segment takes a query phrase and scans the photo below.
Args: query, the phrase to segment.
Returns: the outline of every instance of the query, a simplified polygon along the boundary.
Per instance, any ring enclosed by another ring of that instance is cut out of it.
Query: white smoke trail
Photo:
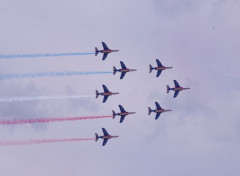
[[[91,72],[81,72],[69,71],[67,72],[51,72],[35,73],[18,74],[0,74],[0,80],[16,79],[25,78],[31,78],[42,77],[46,77],[61,76],[59,77],[66,76],[75,76],[86,75],[103,74],[112,74],[112,72],[105,72],[107,71],[101,72],[97,71]]]

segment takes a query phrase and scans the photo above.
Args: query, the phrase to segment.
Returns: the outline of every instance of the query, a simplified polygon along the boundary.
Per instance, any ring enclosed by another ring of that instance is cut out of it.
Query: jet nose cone
[[[135,114],[137,112],[128,112],[129,116],[131,114]]]

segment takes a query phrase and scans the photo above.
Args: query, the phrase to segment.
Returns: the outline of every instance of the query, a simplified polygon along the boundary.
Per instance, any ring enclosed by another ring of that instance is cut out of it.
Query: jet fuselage
[[[124,72],[137,71],[136,69],[135,69],[118,69],[115,71]]]
[[[190,88],[176,87],[174,88],[170,88],[170,90],[176,91],[180,91],[190,89]]]
[[[166,112],[171,111],[173,110],[160,109],[156,109],[154,110],[153,111],[153,112],[158,113]]]
[[[124,116],[132,114],[135,114],[137,112],[121,112],[116,114],[119,116]]]
[[[105,135],[104,136],[100,136],[97,138],[108,139],[120,137],[119,136]]]
[[[115,50],[108,49],[104,50],[101,50],[98,52],[105,53],[118,52],[120,50]]]
[[[117,94],[118,94],[120,93],[107,92],[102,92],[104,93],[100,93],[100,95],[105,96],[109,96]]]
[[[154,67],[153,69],[157,70],[161,70],[170,69],[174,67],[168,67],[162,66],[160,67]]]

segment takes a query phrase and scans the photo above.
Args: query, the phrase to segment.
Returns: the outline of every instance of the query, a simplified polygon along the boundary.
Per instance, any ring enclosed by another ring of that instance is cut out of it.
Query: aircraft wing
[[[120,123],[122,123],[124,121],[125,117],[125,115],[122,115],[120,119]]]
[[[108,54],[109,53],[104,53],[103,56],[102,60],[105,60]]]
[[[158,67],[159,67],[163,66],[159,60],[157,58],[156,60]]]
[[[109,135],[106,129],[104,128],[102,128],[102,129],[104,136],[107,135]]]
[[[103,103],[105,103],[107,100],[109,96],[107,95],[105,95],[103,99]]]
[[[160,116],[161,113],[156,113],[155,120],[157,120]]]
[[[175,80],[174,81],[175,87],[180,87],[179,83]]]
[[[180,91],[175,91],[174,96],[175,99]]]
[[[105,43],[103,41],[102,43],[104,50],[105,50],[109,49]]]
[[[103,146],[105,146],[108,140],[109,139],[104,139],[102,145]]]
[[[162,71],[163,70],[158,70],[156,77],[159,77]]]
[[[122,72],[120,78],[121,79],[123,79],[126,73],[127,72]]]
[[[102,85],[103,87],[103,89],[105,93],[110,91],[108,89],[105,85]]]
[[[121,60],[120,62],[122,69],[126,69],[127,68],[123,62]]]
[[[123,105],[119,105],[119,107],[121,112],[126,112],[122,106]]]
[[[156,108],[158,109],[162,109],[158,102],[155,102]]]

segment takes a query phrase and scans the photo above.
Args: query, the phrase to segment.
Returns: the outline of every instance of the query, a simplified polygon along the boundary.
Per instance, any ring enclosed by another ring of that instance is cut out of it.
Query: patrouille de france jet
[[[149,107],[148,108],[148,115],[152,114],[151,113],[151,112],[155,112],[156,113],[155,120],[157,120],[160,116],[161,113],[171,111],[173,110],[168,110],[161,108],[161,107],[158,102],[155,102],[156,108],[157,109],[153,110]]]
[[[112,52],[116,52],[120,50],[115,50],[109,49],[105,43],[103,42],[102,41],[103,49],[104,50],[98,50],[96,46],[95,49],[95,56],[97,56],[99,52],[102,53],[103,53],[103,57],[102,60],[105,60],[108,54]]]
[[[115,113],[115,111],[112,111],[113,119],[118,115],[118,116],[122,116],[120,118],[120,123],[122,123],[123,122],[126,115],[134,114],[137,112],[129,112],[125,111],[123,107],[121,106],[123,105],[119,105],[120,111],[122,112],[118,113]]]
[[[132,71],[138,71],[135,69],[131,69],[127,68],[123,62],[121,60],[120,62],[122,69],[116,69],[115,65],[114,67],[113,65],[113,74],[115,75],[117,71],[120,72],[121,72],[120,80],[121,79],[123,79],[126,73]]]
[[[189,89],[191,88],[184,88],[179,85],[179,84],[175,79],[174,81],[175,87],[174,88],[170,88],[167,84],[167,92],[168,94],[170,90],[171,90],[175,91],[174,96],[175,99],[180,91]]]
[[[107,143],[108,139],[119,137],[120,136],[115,136],[109,135],[105,128],[102,128],[103,134],[103,136],[98,136],[97,132],[96,134],[95,132],[95,141],[98,141],[99,138],[103,139],[103,141],[102,146],[103,146]]]
[[[99,95],[100,95],[104,96],[103,100],[103,104],[104,103],[107,101],[108,97],[112,95],[118,94],[120,93],[114,93],[109,91],[107,87],[104,85],[102,85],[104,92],[100,93],[96,90],[96,97],[97,99]]]
[[[159,60],[157,59],[156,58],[157,66],[158,67],[152,67],[151,63],[149,66],[150,71],[149,69],[149,73],[151,73],[153,69],[156,70],[157,70],[157,74],[156,77],[159,77],[162,71],[162,70],[169,69],[173,68],[174,67],[169,67],[163,66]]]

